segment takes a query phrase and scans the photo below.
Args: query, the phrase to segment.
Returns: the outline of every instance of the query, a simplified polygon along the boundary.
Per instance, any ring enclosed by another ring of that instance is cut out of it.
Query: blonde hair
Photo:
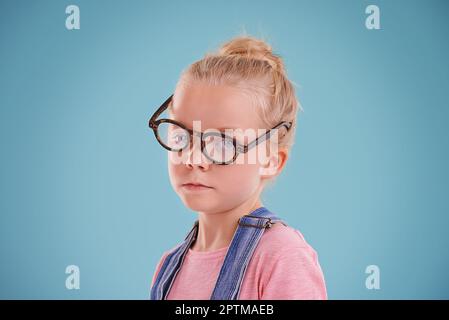
[[[195,62],[183,71],[177,84],[177,88],[188,84],[203,83],[210,85],[225,85],[237,87],[245,90],[254,101],[259,117],[267,128],[271,128],[283,121],[292,121],[292,128],[283,136],[279,132],[279,147],[290,149],[294,143],[296,124],[297,110],[303,111],[295,95],[294,86],[287,76],[283,61],[279,55],[273,53],[270,45],[264,41],[250,36],[245,35],[236,37],[225,43],[219,48],[218,52],[206,54],[203,59]]]

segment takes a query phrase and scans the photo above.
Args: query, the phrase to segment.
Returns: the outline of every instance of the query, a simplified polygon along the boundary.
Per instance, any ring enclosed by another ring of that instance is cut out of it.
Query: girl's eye
[[[171,141],[176,145],[183,145],[185,142],[187,138],[185,134],[173,134],[171,137]]]
[[[233,142],[234,141],[223,139],[217,139],[215,145],[216,148],[218,149],[227,148],[225,149],[230,149],[234,147]]]
[[[181,143],[185,141],[186,137],[183,135],[178,135],[175,137],[175,141],[178,143]]]
[[[229,140],[225,140],[224,144],[225,148],[233,148],[234,146],[233,141]]]

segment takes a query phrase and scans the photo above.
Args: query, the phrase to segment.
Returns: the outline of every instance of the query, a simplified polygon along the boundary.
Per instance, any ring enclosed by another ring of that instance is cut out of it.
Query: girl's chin
[[[216,203],[215,199],[204,197],[188,195],[182,195],[181,198],[185,206],[194,211],[201,212],[214,212],[216,207]]]

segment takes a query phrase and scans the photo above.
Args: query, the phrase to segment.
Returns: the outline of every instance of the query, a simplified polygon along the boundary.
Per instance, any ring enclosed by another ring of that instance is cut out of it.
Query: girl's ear
[[[265,163],[262,163],[259,169],[259,175],[263,178],[272,178],[280,174],[283,169],[288,158],[288,150],[284,149],[279,149],[278,152],[271,156],[267,158]]]

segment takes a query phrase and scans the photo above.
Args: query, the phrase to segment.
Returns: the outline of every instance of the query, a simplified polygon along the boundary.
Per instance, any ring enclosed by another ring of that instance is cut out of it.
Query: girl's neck
[[[263,206],[258,196],[256,199],[250,199],[238,206],[230,210],[224,212],[210,213],[199,212],[199,223],[197,239],[194,242],[190,248],[194,251],[214,251],[229,246],[237,227],[237,223],[239,218],[253,211],[258,208]]]

